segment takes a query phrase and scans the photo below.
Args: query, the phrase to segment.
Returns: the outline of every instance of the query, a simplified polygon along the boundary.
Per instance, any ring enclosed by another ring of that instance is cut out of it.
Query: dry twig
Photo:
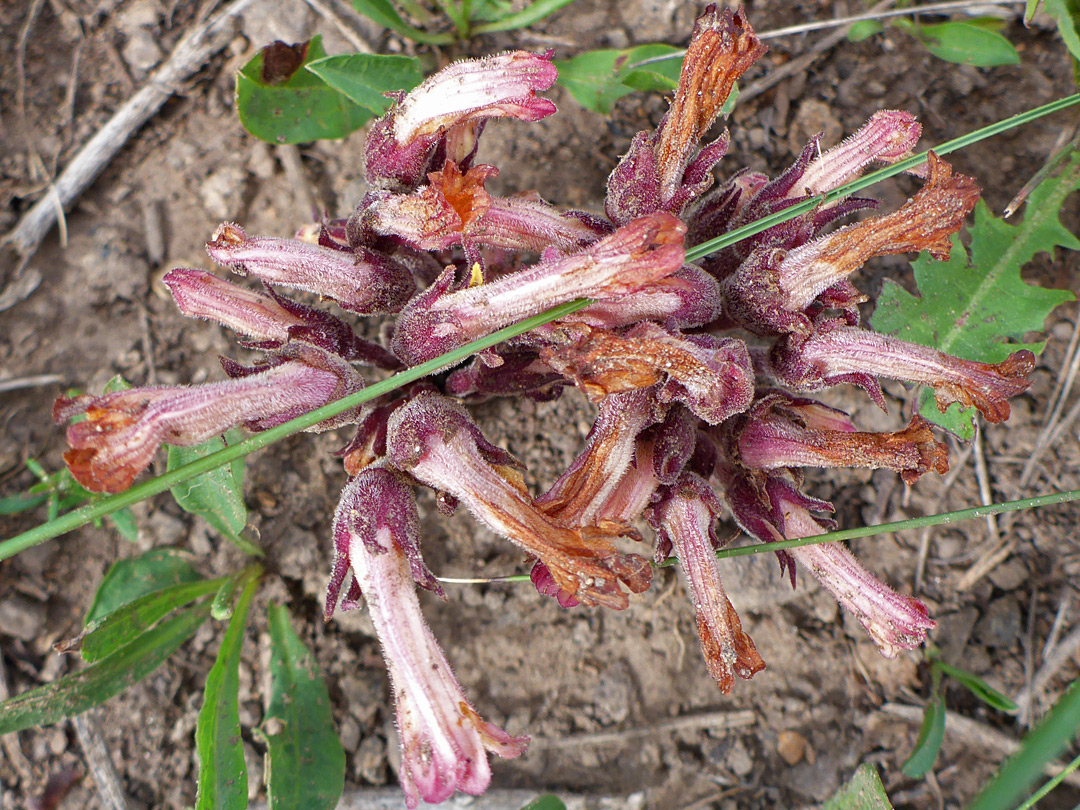
[[[106,745],[91,711],[74,716],[71,721],[84,754],[87,765],[96,783],[101,804],[104,810],[127,810],[128,806],[124,791],[115,770]]]
[[[669,734],[681,731],[712,730],[730,730],[752,726],[757,722],[753,711],[744,710],[732,712],[712,712],[678,717],[648,726],[622,730],[573,735],[556,738],[534,738],[530,746],[534,749],[554,749],[613,744],[630,740]]]

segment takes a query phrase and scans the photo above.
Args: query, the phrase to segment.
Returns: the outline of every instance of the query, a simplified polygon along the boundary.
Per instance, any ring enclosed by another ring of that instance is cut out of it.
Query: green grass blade
[[[200,763],[195,810],[245,810],[248,800],[246,767],[240,731],[238,707],[240,654],[251,603],[258,586],[261,569],[255,565],[249,571],[232,618],[225,632],[215,663],[206,678],[203,705],[199,713],[196,730],[196,748]]]
[[[822,810],[892,810],[892,806],[874,766],[864,762],[856,771],[848,782],[844,785],[823,805]]]
[[[496,21],[473,27],[471,34],[475,35],[516,29],[529,26],[548,16],[556,11],[574,1],[572,0],[535,0],[522,11],[510,14]]]
[[[903,765],[901,769],[905,776],[914,779],[921,779],[931,770],[937,757],[944,739],[945,732],[946,710],[943,694],[935,693],[925,706],[923,719],[913,751]]]
[[[57,681],[22,694],[0,704],[0,735],[36,726],[47,725],[80,713],[113,697],[148,675],[162,663],[185,641],[192,636],[209,615],[209,603],[205,602],[187,609],[138,637],[135,641],[106,658],[77,672],[66,676]]]
[[[268,748],[267,780],[269,805],[272,810],[334,810],[344,789],[345,753],[334,725],[327,688],[314,657],[292,628],[287,607],[272,604],[267,608],[271,641],[271,698],[262,725],[256,732]]]
[[[996,690],[975,674],[952,666],[942,661],[937,661],[935,665],[944,673],[964,686],[979,699],[988,705],[1000,711],[1009,713],[1018,711],[1018,705],[1009,698]]]
[[[1009,810],[1039,776],[1044,765],[1057,757],[1076,736],[1080,725],[1080,680],[1076,680],[1068,689],[1041,722],[1024,738],[1020,750],[1007,760],[995,777],[983,789],[967,810]]]

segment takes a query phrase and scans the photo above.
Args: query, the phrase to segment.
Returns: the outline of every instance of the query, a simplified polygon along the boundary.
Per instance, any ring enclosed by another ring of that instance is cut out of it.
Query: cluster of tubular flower
[[[974,182],[931,155],[922,188],[899,210],[835,228],[837,221],[876,204],[863,198],[825,204],[693,264],[685,249],[849,182],[870,164],[892,163],[912,153],[921,131],[907,112],[880,111],[846,141],[824,152],[814,138],[791,167],[774,179],[745,170],[716,185],[713,170],[729,146],[727,134],[701,146],[737,78],[765,51],[742,13],[707,8],[696,23],[675,96],[655,131],[639,133],[609,179],[604,215],[560,210],[533,193],[499,198],[484,188],[497,169],[476,162],[478,137],[490,117],[541,120],[556,108],[539,96],[557,77],[549,56],[518,52],[452,64],[395,102],[368,134],[365,168],[371,189],[348,220],[326,221],[311,240],[249,236],[235,224],[222,224],[206,247],[213,261],[264,284],[258,291],[201,270],[174,269],[165,278],[182,313],[226,325],[266,358],[251,369],[223,359],[228,381],[195,387],[146,388],[58,401],[57,420],[86,415],[68,428],[70,469],[90,490],[119,491],[148,466],[159,444],[193,445],[238,424],[262,430],[360,389],[371,375],[417,364],[563,302],[586,298],[594,303],[573,315],[483,352],[448,374],[414,384],[315,427],[320,430],[355,424],[355,435],[341,453],[349,478],[333,525],[334,559],[325,615],[366,602],[388,663],[403,754],[399,775],[409,807],[485,790],[491,778],[486,752],[515,758],[528,744],[479,718],[420,613],[414,586],[443,593],[421,556],[415,487],[431,487],[446,510],[464,506],[478,521],[524,550],[537,590],[562,604],[621,608],[650,585],[650,561],[676,556],[694,607],[707,669],[724,693],[766,666],[721,584],[716,524],[724,516],[761,542],[821,534],[833,507],[800,491],[805,467],[888,468],[912,485],[923,473],[948,470],[947,449],[919,416],[893,434],[860,432],[848,415],[806,395],[843,383],[858,386],[884,408],[879,378],[931,385],[942,409],[954,402],[976,407],[992,423],[1008,418],[1008,398],[1026,389],[1034,357],[1022,350],[997,365],[962,360],[860,327],[861,293],[850,278],[870,257],[925,250],[942,258],[980,193]],[[525,486],[519,460],[487,441],[465,406],[493,397],[553,398],[574,386],[599,407],[581,454],[547,492],[534,494]],[[855,614],[886,657],[920,644],[934,624],[921,603],[882,584],[837,543],[778,552],[793,585],[800,564]],[[343,319],[282,296],[283,287],[315,294],[354,314],[390,317],[394,328],[387,347],[361,340]],[[630,552],[647,523],[656,538],[652,555]]]

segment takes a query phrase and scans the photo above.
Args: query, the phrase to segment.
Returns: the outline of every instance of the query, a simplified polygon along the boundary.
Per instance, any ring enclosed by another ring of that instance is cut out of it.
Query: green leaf
[[[1040,251],[1052,252],[1056,246],[1079,250],[1080,241],[1061,224],[1058,214],[1066,198],[1080,186],[1080,153],[1075,153],[1060,176],[1045,180],[1033,191],[1027,203],[1024,221],[1015,226],[993,216],[981,200],[975,210],[970,260],[958,236],[954,236],[952,253],[945,263],[921,255],[912,265],[920,296],[911,295],[894,282],[886,281],[871,322],[874,329],[966,359],[994,363],[1002,361],[1021,346],[1040,353],[1044,342],[1022,343],[1027,332],[1041,331],[1050,312],[1061,303],[1075,299],[1070,291],[1043,289],[1023,282],[1020,269]],[[964,410],[954,403],[946,414],[940,413],[927,389],[918,400],[921,415],[966,440],[974,438],[974,409]]]
[[[1075,739],[1080,723],[1080,680],[1073,682],[1057,703],[1037,726],[1024,739],[1019,750],[1007,760],[995,777],[985,786],[967,810],[1010,810],[1040,775],[1044,766],[1055,758]]]
[[[902,772],[911,779],[921,779],[932,769],[943,741],[945,732],[946,710],[943,694],[935,693],[928,702],[924,711],[924,716],[914,748],[911,754],[902,766]]]
[[[586,52],[568,60],[555,60],[559,75],[558,82],[567,88],[576,101],[588,109],[604,114],[609,114],[615,101],[635,90],[623,83],[626,75],[633,71],[642,69],[633,66],[644,60],[679,52],[677,48],[661,43],[654,43],[621,50],[609,49]]]
[[[952,666],[942,661],[938,661],[934,663],[942,672],[963,685],[979,699],[990,706],[1001,711],[1010,713],[1018,711],[1018,705],[1009,698],[996,690],[976,675],[972,673]]]
[[[556,795],[547,794],[538,797],[525,806],[522,810],[567,810],[565,805]]]
[[[108,518],[122,537],[129,542],[135,542],[138,538],[138,526],[134,516],[129,508],[123,508],[109,515]]]
[[[310,71],[298,69],[327,56],[317,35],[308,44],[304,58],[297,69],[283,81],[272,83],[263,82],[264,50],[240,70],[236,78],[237,113],[245,129],[254,136],[272,143],[295,143],[325,139],[343,138],[371,119],[371,112],[359,106]]]
[[[177,503],[187,512],[201,516],[222,536],[241,547],[247,553],[252,553],[253,544],[240,534],[247,522],[247,509],[243,499],[244,464],[242,460],[237,460],[226,466],[217,468],[172,488],[171,492]],[[218,451],[240,440],[241,436],[238,431],[192,447],[169,446],[167,467],[169,471]]]
[[[307,64],[306,68],[356,104],[368,110],[375,116],[381,116],[392,105],[392,100],[384,95],[385,92],[397,90],[411,90],[424,79],[421,64],[418,58],[398,55],[364,54],[350,54],[348,55],[327,57]]]
[[[135,641],[102,660],[55,682],[32,690],[0,704],[0,735],[30,727],[50,724],[80,713],[113,697],[148,675],[162,663],[185,641],[193,635],[209,614],[209,604],[204,602],[183,611],[138,637]]]
[[[79,646],[83,659],[90,663],[103,659],[130,643],[174,610],[217,590],[226,579],[202,580],[178,584],[137,598],[89,624],[79,636]]]
[[[203,704],[198,717],[196,729],[196,749],[200,764],[197,789],[196,810],[245,810],[248,800],[246,767],[241,736],[238,708],[240,654],[250,606],[259,582],[260,568],[254,567],[248,570],[243,590],[223,638],[215,663],[206,678]]]
[[[1044,0],[1043,6],[1045,11],[1054,19],[1058,27],[1058,31],[1071,55],[1076,59],[1080,59],[1080,0]],[[1031,0],[1029,0],[1028,13],[1025,14],[1025,20],[1029,19],[1034,10],[1030,8]]]
[[[262,726],[255,731],[268,748],[267,777],[269,810],[334,810],[344,789],[345,754],[334,725],[328,692],[315,658],[292,628],[288,611],[284,606],[272,604],[267,607],[271,640],[271,698]]]
[[[982,67],[991,67],[1020,63],[1019,54],[1006,37],[984,26],[968,21],[957,21],[930,25],[915,25],[913,32],[933,55],[945,61]]]
[[[535,0],[531,4],[521,11],[504,16],[495,21],[474,27],[472,33],[475,35],[516,29],[526,27],[539,21],[572,2],[574,0]]]
[[[1028,26],[1037,11],[1037,10],[1041,0],[1026,0],[1024,18],[1024,25]]]
[[[114,564],[106,574],[99,586],[93,602],[84,622],[87,627],[125,605],[143,596],[176,585],[201,581],[201,577],[189,561],[188,555],[176,549],[165,547],[158,547],[150,550],[139,556],[121,560]]]
[[[31,493],[27,492],[18,494],[0,499],[0,515],[10,515],[33,508],[45,502],[50,497],[49,493]]]
[[[453,37],[447,34],[433,34],[414,27],[404,21],[393,6],[388,0],[352,0],[352,5],[356,11],[368,17],[378,24],[414,41],[427,44],[448,44],[453,41]]]
[[[849,781],[844,785],[823,805],[822,810],[893,810],[875,767],[868,763],[863,763],[855,772]]]
[[[668,93],[676,90],[683,63],[681,52],[674,52],[672,57],[630,69],[624,76],[622,80],[625,85],[639,91]]]
[[[880,21],[874,20],[864,20],[853,23],[850,27],[847,34],[847,39],[852,42],[859,42],[883,31],[883,26]]]

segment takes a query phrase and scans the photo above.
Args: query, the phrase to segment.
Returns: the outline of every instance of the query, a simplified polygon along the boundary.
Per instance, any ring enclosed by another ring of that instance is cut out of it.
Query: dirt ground
[[[863,761],[876,763],[897,808],[957,808],[971,797],[1005,755],[995,739],[1022,737],[1024,723],[986,708],[957,687],[946,692],[950,708],[977,724],[973,733],[952,724],[932,779],[914,783],[899,772],[917,734],[917,723],[892,712],[894,704],[921,705],[928,683],[920,652],[884,661],[858,625],[806,576],[794,592],[779,577],[771,554],[724,562],[725,584],[769,669],[722,697],[700,659],[691,605],[670,568],[626,612],[560,608],[525,585],[448,586],[448,602],[424,599],[426,614],[467,692],[487,719],[535,739],[527,756],[494,764],[494,785],[614,799],[606,806],[727,810],[816,807]],[[227,46],[135,136],[66,217],[66,246],[54,230],[30,263],[44,278],[32,295],[0,314],[0,380],[53,373],[61,382],[0,393],[0,494],[19,492],[34,481],[23,464],[28,456],[58,470],[64,441],[49,417],[52,400],[68,385],[96,391],[116,373],[137,384],[219,380],[218,353],[242,358],[223,329],[180,317],[159,279],[172,266],[212,267],[201,247],[221,220],[239,221],[251,233],[289,236],[319,208],[345,216],[363,192],[361,136],[294,148],[266,146],[245,134],[232,111],[233,75],[258,47],[274,39],[296,42],[321,32],[330,54],[352,50],[336,24],[301,0],[256,0]],[[1010,21],[1006,32],[1022,53],[1022,65],[982,70],[937,61],[900,31],[831,48],[808,68],[737,108],[722,176],[744,166],[776,173],[817,130],[831,143],[883,107],[917,113],[929,146],[1072,91],[1069,60],[1053,29]],[[77,150],[146,79],[201,11],[183,0],[52,0],[0,4],[0,52],[12,54],[29,19],[24,58],[0,70],[0,233],[12,227]],[[249,460],[247,495],[253,523],[276,571],[257,599],[284,601],[326,672],[347,757],[349,790],[395,784],[395,744],[387,680],[368,619],[359,611],[325,624],[318,618],[329,565],[331,514],[346,475],[330,453],[348,438],[346,432],[293,438]],[[931,531],[919,594],[940,624],[932,638],[952,660],[1013,697],[1044,667],[1048,638],[1065,639],[1080,618],[1074,583],[1080,558],[1077,507],[1062,505],[996,521],[1011,553],[968,589],[957,590],[961,579],[995,544],[986,520]],[[72,670],[78,662],[53,651],[54,642],[75,634],[104,573],[113,561],[162,544],[191,550],[207,574],[234,570],[242,555],[163,496],[136,508],[141,538],[131,545],[107,529],[85,529],[0,563],[0,657],[13,695]],[[1019,487],[1020,472],[1037,443],[1073,328],[1076,306],[1067,304],[1047,325],[1052,338],[1008,425],[986,430],[979,454],[952,453],[958,473],[949,487],[930,475],[909,490],[890,472],[815,475],[812,493],[835,502],[841,528],[970,506],[980,501],[979,465],[994,501],[1080,487],[1076,430],[1068,430],[1041,459],[1028,486]],[[193,733],[201,692],[223,628],[211,621],[168,664],[94,714],[133,808],[184,808],[195,801]],[[634,133],[657,122],[665,106],[659,95],[629,95],[609,118],[584,111],[556,87],[559,114],[539,124],[499,123],[485,131],[481,159],[500,167],[497,192],[537,189],[555,204],[601,210],[605,179]],[[684,45],[698,7],[676,0],[579,0],[531,31],[478,38],[464,52],[554,48],[559,59],[587,49],[662,40]],[[591,407],[573,393],[554,403],[495,401],[475,410],[488,436],[529,464],[529,485],[546,487],[577,453],[591,422]],[[1059,115],[959,152],[956,167],[978,179],[996,213],[1043,163],[1069,118]],[[422,499],[425,557],[440,576],[482,577],[519,571],[520,555],[462,514],[446,519]],[[0,810],[22,808],[63,768],[85,769],[81,748],[69,723],[21,734],[0,753]],[[262,748],[249,734],[262,717],[270,647],[263,610],[256,608],[241,663],[241,713],[253,798],[261,796]],[[865,565],[904,592],[913,592],[923,532],[911,531],[853,543]],[[824,0],[749,2],[749,18],[759,31],[842,14],[845,6]],[[910,411],[905,390],[895,386],[888,417],[851,390],[831,394],[866,429],[898,429]],[[1043,256],[1027,272],[1031,280],[1080,292],[1075,256]],[[823,34],[775,39],[747,83],[801,54]],[[1049,707],[1080,669],[1074,654],[1036,696],[1036,713]],[[885,273],[911,284],[907,262],[880,260],[858,284],[875,293]],[[89,777],[63,801],[62,808],[102,807]],[[39,513],[0,519],[0,536],[9,537],[45,518]],[[916,187],[902,179],[874,191],[889,207]],[[1044,807],[1074,807],[1080,790],[1065,786]],[[361,25],[362,36],[397,50],[413,47]],[[738,722],[725,730],[717,711]]]

